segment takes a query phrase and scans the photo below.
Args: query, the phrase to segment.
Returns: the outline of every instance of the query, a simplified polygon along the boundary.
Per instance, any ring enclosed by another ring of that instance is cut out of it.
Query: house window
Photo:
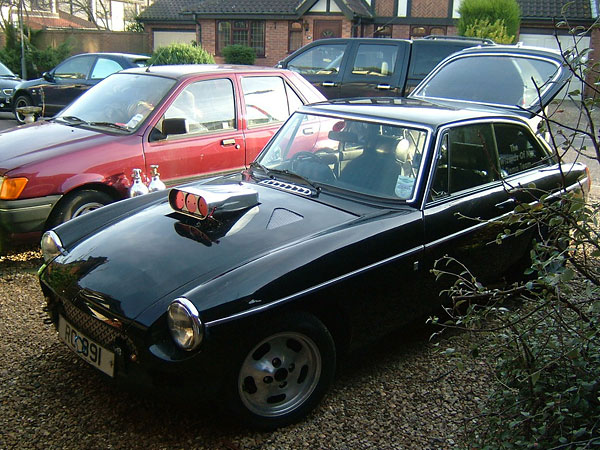
[[[265,55],[265,21],[234,20],[229,21],[217,21],[217,51],[220,55],[223,48],[229,45],[233,45],[237,44],[251,47],[255,49],[257,56],[261,57]]]
[[[302,22],[299,21],[289,22],[289,33],[288,48],[288,52],[291,53],[296,50],[302,46],[302,38],[303,26]]]
[[[392,29],[391,25],[379,25],[381,26],[376,26],[374,33],[373,32],[373,37],[378,38],[391,38],[392,36]]]

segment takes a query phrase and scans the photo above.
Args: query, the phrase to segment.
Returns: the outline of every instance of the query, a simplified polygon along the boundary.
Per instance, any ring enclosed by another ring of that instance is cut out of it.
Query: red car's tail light
[[[169,193],[169,202],[172,209],[178,212],[197,218],[202,219],[217,214],[228,212],[238,211],[249,208],[258,204],[258,193],[254,190],[241,184],[212,186],[174,188]]]

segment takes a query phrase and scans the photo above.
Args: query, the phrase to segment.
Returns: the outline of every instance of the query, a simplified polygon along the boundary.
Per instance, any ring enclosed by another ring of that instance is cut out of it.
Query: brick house
[[[455,35],[460,0],[156,0],[138,18],[149,35],[151,49],[173,42],[197,42],[214,55],[217,61],[222,61],[221,50],[228,44],[244,44],[254,47],[258,56],[255,64],[272,66],[291,52],[315,39],[330,37],[372,37],[413,38],[432,34]],[[520,37],[525,43],[557,48],[556,40],[553,34],[555,18],[560,21],[562,8],[567,0],[518,0],[522,10],[522,24]],[[598,16],[598,0],[575,0],[567,10],[567,17],[572,25],[590,26]],[[595,48],[594,59],[600,61],[600,45],[599,38],[600,30],[596,29],[592,36],[588,36],[580,43]],[[566,29],[561,32],[561,40],[569,39]]]

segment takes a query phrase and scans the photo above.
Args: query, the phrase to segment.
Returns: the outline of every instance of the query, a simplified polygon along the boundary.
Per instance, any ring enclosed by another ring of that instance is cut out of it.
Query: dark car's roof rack
[[[493,40],[486,38],[481,38],[464,36],[452,35],[427,35],[421,39],[438,40],[457,40],[475,42],[479,42],[483,44],[490,45],[496,44]]]

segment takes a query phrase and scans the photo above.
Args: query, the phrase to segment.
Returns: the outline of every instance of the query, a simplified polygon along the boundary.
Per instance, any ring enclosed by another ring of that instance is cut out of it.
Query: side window
[[[124,68],[117,62],[113,60],[104,58],[98,58],[91,75],[91,79],[101,79],[105,78],[113,73],[118,72]]]
[[[398,50],[398,46],[371,44],[361,44],[358,48],[356,56],[353,64],[352,75],[377,76],[389,76],[394,72],[396,59]]]
[[[523,127],[513,124],[495,124],[494,128],[500,163],[501,172],[504,177],[539,166],[547,164],[550,157],[538,141]]]
[[[288,65],[288,69],[302,74],[311,75],[327,75],[339,73],[341,62],[346,49],[346,44],[324,44],[311,48],[289,61]]]
[[[80,56],[82,57],[77,57],[64,62],[57,67],[54,72],[54,76],[57,78],[66,79],[86,79],[89,73],[95,58],[94,56]]]
[[[229,79],[216,79],[196,82],[189,85],[179,94],[164,114],[162,122],[162,131],[164,135],[174,134],[179,135],[185,135],[211,132],[216,131],[230,130],[235,128],[235,109],[233,85]],[[178,120],[164,120],[166,119],[180,119]]]
[[[432,188],[431,199],[439,198],[488,183],[499,179],[499,171],[491,124],[477,124],[452,128],[444,134],[440,146]]]
[[[242,89],[246,107],[246,116],[248,127],[253,127],[268,124],[284,122],[290,116],[290,109],[288,103],[285,99],[287,98],[285,84],[283,80],[279,77],[274,76],[264,77],[244,77],[241,81]]]

